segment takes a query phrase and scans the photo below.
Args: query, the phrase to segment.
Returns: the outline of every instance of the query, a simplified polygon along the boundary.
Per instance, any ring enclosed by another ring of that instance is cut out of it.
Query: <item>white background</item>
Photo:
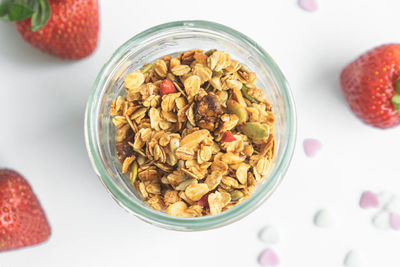
[[[65,62],[39,52],[22,41],[11,24],[0,22],[0,120],[0,165],[14,169],[24,174],[33,187],[45,210],[52,228],[52,235],[48,242],[38,246],[0,254],[0,267],[30,266],[257,266],[257,255],[267,246],[257,241],[257,231],[268,222],[278,227],[282,236],[281,242],[274,247],[281,259],[281,266],[333,267],[341,266],[344,255],[349,249],[355,249],[363,255],[370,267],[389,267],[400,266],[400,232],[377,230],[369,221],[374,212],[362,210],[357,205],[360,193],[364,190],[400,192],[399,152],[400,144],[400,128],[382,131],[364,125],[350,112],[341,94],[338,79],[341,69],[360,53],[377,45],[390,42],[400,42],[399,23],[400,0],[319,0],[320,8],[315,14],[304,11],[298,7],[295,0],[197,1],[103,1],[101,3],[101,26],[99,46],[92,56],[84,60],[73,62]],[[236,29],[254,39],[277,61],[292,87],[298,110],[298,140],[294,159],[285,180],[270,200],[245,219],[224,228],[205,232],[185,233],[163,230],[147,224],[122,210],[110,197],[99,181],[91,167],[84,144],[83,125],[84,109],[91,86],[101,66],[118,46],[134,35],[152,26],[165,22],[184,19],[200,19],[216,21]],[[312,223],[313,214],[320,208],[327,208],[336,216],[337,224],[333,229],[316,229]],[[315,159],[306,158],[302,149],[302,140],[309,137],[320,139],[325,147]]]

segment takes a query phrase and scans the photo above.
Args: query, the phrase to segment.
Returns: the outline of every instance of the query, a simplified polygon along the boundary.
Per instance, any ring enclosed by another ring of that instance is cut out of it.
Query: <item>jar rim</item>
[[[117,49],[110,58],[103,66],[98,75],[91,89],[85,112],[85,141],[89,156],[94,169],[105,187],[121,207],[133,213],[138,217],[146,221],[156,225],[171,229],[187,231],[205,230],[219,227],[233,222],[242,218],[254,210],[266,200],[272,193],[283,179],[293,155],[296,139],[296,117],[294,100],[287,82],[283,74],[273,60],[258,44],[248,37],[241,33],[229,27],[216,23],[208,21],[191,20],[177,21],[158,25],[148,29],[134,36]],[[105,167],[101,162],[100,156],[96,146],[96,137],[94,134],[93,127],[96,123],[93,116],[96,111],[96,100],[100,85],[105,79],[105,75],[112,66],[121,59],[121,56],[127,52],[132,45],[138,44],[144,39],[156,33],[174,29],[172,28],[187,29],[204,29],[218,32],[243,42],[256,52],[261,59],[267,63],[282,93],[285,104],[287,108],[288,118],[287,124],[288,138],[283,153],[282,160],[278,162],[272,173],[268,176],[267,181],[263,184],[247,199],[242,203],[219,214],[200,217],[188,218],[171,216],[151,209],[134,201],[122,191],[108,175]]]

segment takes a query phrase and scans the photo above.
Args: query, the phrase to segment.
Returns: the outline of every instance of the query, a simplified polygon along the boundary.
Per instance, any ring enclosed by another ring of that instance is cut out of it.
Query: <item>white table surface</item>
[[[11,24],[0,22],[0,82],[0,116],[2,123],[0,134],[0,166],[12,168],[24,174],[33,187],[45,210],[52,228],[52,235],[48,242],[38,246],[0,254],[0,267],[30,266],[257,266],[257,255],[267,246],[257,240],[257,231],[267,223],[277,226],[282,236],[281,242],[274,247],[281,259],[281,266],[333,267],[342,265],[344,254],[351,249],[356,249],[367,260],[365,266],[400,267],[400,232],[374,229],[370,221],[373,211],[361,210],[357,205],[360,194],[365,189],[389,191],[400,194],[399,150],[400,146],[400,128],[382,131],[363,125],[349,110],[341,94],[338,79],[339,71],[361,52],[380,44],[400,41],[399,28],[400,0],[319,0],[320,8],[316,13],[305,12],[298,7],[295,0],[199,1],[102,1],[101,3],[101,24],[100,41],[96,51],[89,59],[73,62],[65,62],[39,52],[22,41]],[[84,109],[91,86],[101,66],[118,46],[134,35],[150,27],[164,22],[185,19],[199,19],[216,21],[234,28],[253,38],[277,61],[292,87],[298,110],[298,140],[294,159],[284,181],[274,195],[255,212],[238,222],[220,229],[204,232],[186,233],[163,230],[145,223],[120,208],[107,193],[93,171],[84,145],[83,126]],[[320,208],[327,208],[336,216],[337,224],[331,229],[316,229],[312,223],[313,214]],[[325,147],[315,159],[306,158],[302,149],[302,140],[309,137],[319,138]]]

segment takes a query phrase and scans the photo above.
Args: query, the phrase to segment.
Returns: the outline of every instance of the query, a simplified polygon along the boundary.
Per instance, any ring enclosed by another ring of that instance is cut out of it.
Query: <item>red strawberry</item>
[[[52,54],[63,59],[78,59],[83,58],[89,55],[93,52],[97,45],[99,24],[98,11],[98,4],[97,0],[28,0],[24,1],[16,0],[9,0],[0,4],[0,18],[10,21],[16,21],[17,30],[25,41],[45,52]]]
[[[50,235],[50,227],[46,218],[45,214],[31,188],[27,181],[19,174],[14,171],[2,169],[0,171],[0,251],[4,251],[37,244],[47,240]]]
[[[175,93],[176,91],[174,84],[169,80],[166,79],[162,81],[160,85],[160,94],[161,96],[172,93]]]
[[[224,131],[222,138],[221,137],[221,142],[231,142],[236,141],[236,139],[230,131],[226,131],[225,133]]]
[[[362,55],[343,70],[340,77],[342,89],[346,99],[354,113],[362,120],[366,123],[379,128],[388,128],[396,126],[400,124],[400,44],[387,44],[376,48]]]

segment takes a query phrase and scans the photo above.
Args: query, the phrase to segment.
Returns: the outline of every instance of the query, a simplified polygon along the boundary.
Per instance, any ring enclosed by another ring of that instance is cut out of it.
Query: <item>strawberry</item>
[[[63,59],[80,59],[89,55],[93,52],[97,45],[99,24],[98,11],[98,4],[97,0],[4,0],[0,5],[0,19],[15,22],[18,31],[24,40],[43,51],[54,55]]]
[[[4,251],[37,244],[47,240],[50,235],[50,227],[43,210],[39,202],[27,181],[19,174],[13,170],[0,169],[0,251]]]
[[[400,44],[387,44],[373,49],[362,55],[343,70],[340,77],[342,90],[347,101],[355,115],[367,124],[380,128],[388,128],[396,126],[400,124]]]
[[[174,84],[169,80],[166,79],[162,81],[160,85],[160,94],[161,96],[172,93],[175,93],[176,91]]]
[[[224,132],[222,137],[221,139],[221,143],[224,142],[231,142],[236,141],[236,139],[230,131],[225,131],[227,132]]]

